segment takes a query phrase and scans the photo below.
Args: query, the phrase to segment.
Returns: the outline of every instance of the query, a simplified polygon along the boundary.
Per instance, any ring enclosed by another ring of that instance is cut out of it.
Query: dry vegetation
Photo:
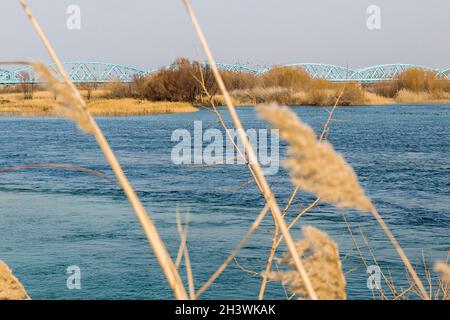
[[[274,102],[287,105],[332,105],[345,85],[346,89],[341,99],[341,105],[361,105],[367,102],[362,86],[356,83],[346,84],[336,84],[320,79],[312,79],[303,69],[283,67],[277,67],[261,75],[255,75],[242,72],[220,71],[225,85],[230,91],[231,98],[238,105],[254,105],[260,103]],[[225,105],[224,97],[220,92],[213,78],[211,68],[196,62],[192,62],[184,58],[179,58],[170,67],[144,77],[138,77],[130,84],[116,84],[109,87],[109,97],[128,97],[144,99],[152,101],[186,101],[198,104],[205,104],[203,90],[198,81],[202,76],[205,87],[212,96],[216,104]]]
[[[340,259],[338,247],[336,243],[324,232],[314,227],[303,227],[304,239],[298,241],[296,245],[298,253],[303,257],[305,267],[313,280],[314,289],[317,293],[319,299],[332,300],[346,300],[346,282]],[[270,279],[282,282],[284,285],[288,285],[291,292],[299,298],[307,298],[308,296],[303,283],[296,273],[292,260],[288,255],[278,261],[282,265],[287,265],[291,271],[274,272],[269,274]]]
[[[87,101],[87,107],[94,116],[123,116],[140,115],[196,112],[198,109],[192,104],[188,102],[156,101],[128,98],[105,98],[110,92],[103,90],[96,92],[92,92],[89,101],[86,97],[90,94],[85,90],[80,92]],[[35,92],[32,99],[25,99],[22,93],[8,93],[0,94],[0,115],[5,116],[58,116],[57,110],[54,107],[57,102],[54,95],[47,91],[41,91]]]
[[[433,72],[416,69],[409,69],[392,81],[362,85],[358,83],[334,83],[321,79],[313,79],[307,72],[300,68],[284,67],[274,67],[269,71],[259,75],[242,72],[219,71],[225,85],[228,89],[232,100],[236,105],[255,105],[261,103],[274,103],[289,105],[332,106],[340,95],[339,105],[346,106],[405,103],[437,103],[450,101],[450,81],[439,79]],[[137,78],[130,84],[117,84],[109,86],[109,97],[128,97],[158,101],[187,101],[197,104],[205,104],[202,89],[197,81],[203,71],[204,86],[212,96],[217,105],[226,105],[225,101],[217,86],[213,80],[211,68],[184,58],[179,58],[170,67],[144,77]]]
[[[198,101],[209,102],[215,110],[215,100],[219,95],[229,110],[235,128],[244,129],[227,88],[234,90],[248,90],[249,96],[257,90],[272,90],[266,99],[305,99],[316,104],[334,104],[320,137],[288,108],[275,105],[262,105],[258,107],[259,114],[274,127],[279,129],[281,136],[289,145],[289,158],[286,164],[291,174],[294,190],[285,208],[281,210],[258,162],[244,130],[238,130],[243,150],[236,145],[238,152],[245,160],[246,166],[266,203],[244,237],[226,260],[200,289],[196,291],[187,245],[187,228],[182,225],[177,215],[177,223],[181,241],[176,260],[172,260],[149,215],[139,200],[102,132],[90,114],[97,108],[102,111],[102,104],[109,104],[109,100],[93,100],[91,106],[87,105],[80,93],[67,77],[56,55],[25,4],[20,1],[42,39],[64,80],[61,82],[53,76],[49,69],[40,64],[33,64],[42,79],[46,81],[46,89],[56,97],[55,112],[76,122],[82,130],[95,138],[129,200],[160,265],[169,285],[177,299],[194,299],[200,296],[225,269],[263,220],[267,212],[271,212],[274,223],[273,244],[267,262],[265,272],[253,272],[263,279],[259,296],[263,298],[267,278],[280,281],[288,286],[293,295],[302,299],[346,299],[346,281],[337,244],[325,232],[311,227],[303,227],[304,239],[295,242],[290,231],[305,214],[310,214],[320,200],[342,209],[351,208],[370,212],[379,224],[404,264],[406,273],[411,285],[407,290],[396,288],[391,280],[383,274],[383,279],[392,294],[392,299],[418,298],[423,299],[448,299],[449,268],[447,262],[439,262],[434,269],[442,275],[435,292],[425,290],[422,280],[359,183],[356,175],[352,168],[327,140],[329,125],[338,102],[348,105],[361,101],[365,96],[360,85],[350,84],[344,87],[309,78],[303,71],[281,68],[275,69],[260,77],[235,78],[235,74],[219,72],[201,29],[188,1],[183,0],[211,67],[206,70],[185,60],[179,60],[175,66],[148,78],[136,79],[134,85],[125,90],[125,86],[107,91],[116,99],[122,99],[129,96],[158,101]],[[398,88],[394,90],[385,84],[379,86],[379,90],[397,96],[404,90],[415,92],[446,92],[447,88],[428,74],[424,79],[422,74],[416,72],[399,77],[395,84]],[[5,264],[0,263],[0,298],[23,299],[27,297],[26,292]],[[289,222],[286,215],[296,195],[302,191],[313,193],[318,198]],[[277,260],[286,267],[281,271],[271,271],[271,260],[282,240],[286,246],[284,257]],[[180,279],[179,268],[183,258],[187,274],[187,285]],[[425,275],[430,288],[433,281],[430,269],[425,267]],[[350,236],[355,243],[355,248],[360,251],[347,220],[342,212]],[[388,294],[380,289],[380,299],[388,299]],[[135,100],[122,100],[134,109]],[[227,132],[227,127],[220,115],[216,113],[221,124]],[[259,86],[249,85],[255,80]],[[22,101],[33,101],[29,96]],[[371,247],[365,242],[366,249]]]
[[[401,103],[408,103],[412,104],[421,103],[433,103],[446,102],[450,101],[450,81],[441,79],[433,72],[414,68],[406,71],[399,75],[394,81],[382,82],[369,85],[366,85],[366,90],[371,93],[384,98],[391,99],[396,102]]]
[[[9,268],[4,262],[0,260],[0,300],[21,300],[29,298],[27,293],[23,286],[18,279],[14,276],[12,272]]]
[[[109,99],[101,99],[89,102],[87,105],[88,110],[94,115],[111,116],[139,115],[154,114],[162,114],[177,113],[194,112],[198,110],[192,104],[184,102],[167,102],[169,101],[154,102],[145,100],[129,99],[116,99],[112,101]]]
[[[439,79],[433,72],[416,69],[409,69],[392,81],[369,84],[349,83],[334,83],[321,79],[313,79],[302,68],[276,67],[260,75],[241,72],[219,71],[225,85],[228,89],[234,105],[256,105],[262,103],[276,103],[284,105],[332,106],[339,96],[339,106],[380,105],[400,103],[414,104],[427,103],[450,103],[450,81]],[[226,103],[215,81],[210,67],[180,57],[169,67],[147,76],[137,77],[130,83],[90,84],[80,85],[79,90],[94,115],[140,115],[162,113],[189,112],[197,111],[193,105],[210,106],[209,98],[205,99],[204,88],[208,91],[215,105],[225,105]],[[40,86],[24,84],[0,88],[0,115],[52,115],[55,96]]]

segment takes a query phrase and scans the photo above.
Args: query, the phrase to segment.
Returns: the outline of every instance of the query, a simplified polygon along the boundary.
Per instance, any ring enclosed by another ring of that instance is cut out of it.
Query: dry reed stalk
[[[103,173],[98,171],[83,167],[64,164],[40,163],[32,163],[34,164],[22,165],[18,165],[4,168],[0,169],[0,173],[7,173],[21,170],[26,169],[40,168],[59,169],[81,172],[96,176],[100,178],[104,179],[112,183],[116,184],[116,181],[112,179]]]
[[[186,243],[187,235],[187,227],[185,228],[184,229],[180,219],[179,212],[177,211],[176,219],[178,231],[184,245],[182,245],[183,249],[182,248],[185,263],[186,273],[186,274],[188,281],[189,296],[191,300],[195,300],[195,286],[194,281],[191,264],[190,260],[189,253]]]
[[[385,274],[382,270],[374,254],[369,242],[360,226],[359,228],[359,232],[364,242],[365,246],[371,257],[374,265],[378,266],[380,270],[381,275],[386,284],[390,289],[395,299],[396,299],[403,294],[398,292],[393,283]],[[382,295],[382,297],[387,297],[384,293],[380,288],[379,290]],[[341,214],[345,217],[344,213]],[[348,226],[348,227],[350,231],[350,226]],[[345,221],[347,221],[345,218]]]
[[[388,227],[375,207],[372,204],[370,211],[377,221],[387,236],[411,275],[415,284],[418,288],[419,294],[422,298],[426,300],[431,300],[427,293],[423,284],[410,262],[400,245]]]
[[[290,224],[289,223],[288,229],[290,229],[308,212],[317,206],[320,200],[319,198],[316,198],[312,203],[305,208],[294,218]],[[281,240],[281,238],[278,243],[279,246]]]
[[[208,61],[216,81],[221,91],[232,119],[237,130],[238,134],[253,170],[260,186],[263,195],[271,210],[274,220],[279,226],[283,235],[289,252],[295,262],[296,268],[303,280],[307,289],[310,298],[316,301],[317,297],[310,280],[296,251],[295,244],[285,222],[279,207],[273,194],[266,180],[255,153],[250,143],[237,113],[233,104],[229,93],[218,70],[216,63],[205,37],[191,6],[188,0],[183,0],[185,7],[192,22]]]
[[[272,240],[272,244],[266,264],[265,272],[262,275],[262,280],[260,290],[258,296],[258,300],[263,300],[265,291],[267,284],[267,274],[271,271],[272,262],[275,256],[276,250],[281,242],[282,238],[283,237],[279,237],[280,230],[277,224],[275,227],[274,234]],[[285,216],[290,208],[298,192],[299,188],[295,186],[295,188],[288,201],[288,202],[283,210],[283,216]],[[288,225],[288,229],[292,228]]]
[[[186,270],[186,275],[188,280],[188,284],[189,294],[190,300],[195,300],[195,286],[194,279],[192,271],[192,268],[188,251],[187,247],[185,247],[184,251],[184,255]]]
[[[345,288],[346,284],[339,255],[338,245],[324,232],[314,227],[304,227],[302,230],[305,238],[297,242],[296,246],[297,250],[312,281],[315,291],[318,295],[318,299],[335,300],[346,300],[346,294]],[[295,264],[288,255],[279,262],[287,266],[294,271],[268,273],[268,277],[272,280],[277,280],[288,286],[291,292],[295,294],[298,298],[304,298],[309,296],[302,280],[295,271]]]
[[[269,256],[266,263],[266,267],[265,272],[262,279],[258,300],[263,300],[265,291],[267,284],[267,274],[271,271],[272,262],[275,256],[277,249],[281,242],[282,238],[278,239],[279,235],[279,228],[276,224],[272,242],[272,246],[270,250]],[[330,112],[328,110],[328,116],[323,128],[321,135],[319,140],[321,141],[327,138],[329,131],[329,127],[336,109],[341,98],[345,91],[346,83],[342,89],[336,100],[334,105]],[[317,199],[293,220],[288,228],[290,229],[307,211],[316,206],[320,199]],[[290,207],[299,189],[299,186],[295,186],[295,188],[289,200],[287,205],[283,211],[284,215],[286,214]]]
[[[429,286],[429,296],[432,297],[433,295],[433,283],[431,273],[427,266],[426,261],[425,255],[423,249],[422,250],[422,262],[423,266],[424,274]]]
[[[342,217],[343,215],[344,222],[354,245],[361,260],[364,265],[365,269],[367,270],[369,266],[364,257],[362,253],[355,237],[347,219],[343,211],[342,213]],[[385,296],[381,288],[377,288],[377,289],[379,292],[382,299],[385,297]]]
[[[192,75],[200,84],[204,93],[209,100],[214,113],[215,113],[221,126],[222,126],[226,133],[227,137],[232,144],[234,148],[242,159],[243,159],[246,166],[250,172],[259,190],[262,192],[262,188],[254,171],[252,167],[249,162],[248,158],[235,142],[233,136],[232,136],[228,127],[217,109],[213,98],[207,88],[205,82],[203,70],[200,64],[199,65],[201,78],[199,79],[194,75]]]
[[[307,125],[301,122],[295,113],[285,107],[279,107],[275,105],[259,105],[258,110],[260,115],[274,126],[279,129],[281,138],[289,143],[289,149],[290,159],[285,162],[290,171],[293,183],[306,191],[313,193],[320,199],[341,209],[350,208],[371,212],[389,239],[411,275],[419,290],[423,299],[430,299],[421,281],[406,255],[385,223],[381,216],[368,198],[359,184],[355,173],[352,168],[341,155],[336,152],[330,143],[318,140],[313,130]]]
[[[413,283],[412,285],[411,283],[409,287],[398,294],[394,296],[394,300],[408,300],[408,299],[404,297],[411,291],[413,291],[415,284]]]
[[[229,140],[232,144],[234,148],[242,159],[250,172],[255,183],[260,191],[262,192],[262,189],[256,176],[248,160],[248,159],[236,143],[235,143],[233,138],[228,127],[217,109],[215,101],[206,87],[203,70],[199,63],[200,75],[200,80],[194,74],[192,75],[197,81],[201,86],[204,93],[210,104],[213,111],[217,117],[220,124],[225,131]],[[240,269],[244,270],[237,261],[235,257],[254,232],[258,227],[260,223],[264,219],[267,212],[267,208],[264,209],[254,222],[244,237],[238,244],[232,252],[206,283],[203,291],[198,293],[201,294],[222,273],[232,260],[234,260]],[[247,186],[250,182],[247,182],[243,185]]]
[[[233,259],[237,267],[243,271],[244,272],[250,275],[255,277],[259,277],[260,275],[261,274],[257,272],[244,267],[238,261],[236,257],[233,258],[235,259]]]
[[[301,122],[294,112],[285,107],[279,107],[275,105],[260,105],[257,107],[262,118],[266,119],[275,127],[279,129],[281,138],[289,143],[288,151],[290,158],[286,161],[286,165],[290,170],[294,185],[298,186],[304,190],[313,193],[323,201],[330,203],[341,209],[348,208],[353,208],[361,210],[370,210],[371,206],[371,202],[365,195],[357,180],[356,175],[353,170],[345,161],[342,156],[336,153],[331,145],[327,142],[319,142],[316,138],[314,131],[307,125]]]
[[[432,274],[432,270],[429,266],[426,259],[424,250],[422,248],[422,258],[421,262],[424,274],[427,280],[429,289],[429,296],[434,300],[445,300],[448,298],[450,281],[445,281],[444,276],[436,279]],[[445,267],[447,267],[447,271],[449,271],[448,276],[450,276],[450,268],[448,265],[449,253],[445,261],[440,261],[435,263],[434,270],[439,273],[441,269],[435,267],[438,265],[442,266],[445,273]],[[409,278],[410,286],[411,287],[410,291],[413,291],[420,296],[420,293],[417,292],[416,286],[413,280]],[[432,260],[431,253],[429,259]],[[447,279],[450,280],[450,277]]]
[[[31,63],[31,65],[34,69],[38,78],[45,81],[47,89],[55,95],[58,100],[55,109],[58,115],[69,119],[75,122],[82,131],[88,134],[95,135],[95,126],[92,118],[83,103],[81,103],[74,91],[67,84],[67,82],[61,82],[48,67],[40,63]],[[79,98],[82,99],[80,94]],[[73,87],[77,90],[75,86]]]
[[[327,140],[329,133],[329,128],[330,124],[333,119],[333,116],[340,100],[345,91],[347,84],[344,84],[344,85],[331,110],[332,111],[328,111],[327,109],[328,115],[328,116],[323,128],[322,132],[320,136],[319,141]]]
[[[133,208],[147,238],[156,256],[164,274],[177,299],[187,300],[188,297],[178,272],[164,244],[159,235],[155,226],[124,173],[119,162],[114,154],[102,132],[92,117],[87,109],[84,101],[76,87],[70,80],[62,65],[41,28],[29,9],[24,0],[19,0],[20,3],[42,41],[55,65],[57,70],[62,77],[65,83],[65,90],[60,86],[55,85],[55,80],[51,79],[52,72],[41,72],[42,76],[50,78],[50,88],[62,98],[68,100],[63,103],[62,110],[67,115],[77,122],[77,124],[87,132],[91,133],[95,138],[110,165]]]
[[[30,299],[26,291],[23,286],[18,279],[14,276],[12,272],[9,268],[4,262],[0,260],[0,300],[19,300]]]
[[[264,218],[269,208],[267,202],[266,204],[243,238],[239,242],[232,252],[222,264],[215,272],[202,286],[196,293],[195,298],[197,298],[204,293],[207,288],[214,282],[227,267],[231,261],[235,258],[238,253],[251,236],[256,230]]]
[[[240,266],[235,258],[244,245],[259,226],[259,225],[264,219],[268,209],[267,202],[266,205],[256,219],[243,238],[221,265],[201,288],[195,297],[199,297],[220,275],[226,268],[232,260],[235,260],[239,268]],[[203,91],[210,103],[213,110],[217,117],[220,124],[226,132],[228,138],[239,155],[243,159],[245,164],[250,172],[257,187],[262,193],[262,189],[256,176],[248,160],[248,159],[239,147],[234,141],[229,129],[216,107],[215,101],[206,87],[203,70],[200,64],[200,80],[194,75],[192,75],[201,86]],[[248,185],[248,181],[245,185]]]
[[[177,269],[178,269],[181,263],[181,261],[183,257],[187,239],[187,230],[183,230],[185,231],[179,236],[181,237],[180,244],[178,251],[177,257],[175,261],[175,265]]]
[[[438,288],[436,291],[435,300],[438,300],[440,297],[440,293],[442,293],[442,295],[441,299],[444,300],[450,300],[450,266],[448,263],[450,255],[450,251],[449,250],[446,261],[442,261],[435,263],[434,270],[439,273],[440,273],[441,277],[439,279],[438,284]]]
[[[265,272],[263,272],[260,290],[258,296],[258,300],[263,300],[264,298],[264,294],[266,289],[268,277],[268,275],[271,270],[272,262],[275,256],[277,247],[277,241],[279,238],[279,227],[275,226],[274,234],[272,239],[272,243],[268,258],[266,263]]]
[[[279,229],[276,225],[274,235],[272,241],[272,245],[267,262],[266,263],[266,267],[262,280],[260,291],[258,295],[258,300],[263,300],[265,291],[267,284],[267,274],[270,272],[272,263],[276,253],[276,251],[281,244],[283,239],[283,237],[279,235]],[[300,212],[288,226],[288,231],[309,211],[313,208],[317,206],[319,200],[318,198],[304,209]],[[284,214],[286,214],[288,209],[290,205],[284,209]]]

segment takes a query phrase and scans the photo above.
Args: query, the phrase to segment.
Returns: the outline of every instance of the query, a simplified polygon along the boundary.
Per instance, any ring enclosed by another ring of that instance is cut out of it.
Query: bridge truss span
[[[410,69],[419,69],[429,71],[433,71],[439,74],[439,70],[434,70],[434,69],[418,65],[408,64],[387,64],[383,65],[372,66],[367,68],[360,69],[355,72],[349,80],[357,82],[366,83],[392,80],[402,73]]]
[[[277,67],[285,67],[300,68],[306,71],[312,78],[323,79],[334,82],[350,82],[369,83],[393,80],[401,73],[409,69],[414,68],[436,72],[434,73],[446,80],[450,80],[450,68],[436,69],[410,64],[390,64],[373,66],[365,68],[357,69],[328,64],[314,63],[297,63],[295,64],[282,65]],[[64,62],[63,66],[72,81],[77,84],[90,83],[131,82],[135,77],[147,75],[156,72],[163,68],[144,69],[140,69],[120,64],[86,61],[75,61],[73,62]],[[32,67],[28,66],[20,66],[0,65],[0,85],[12,85],[24,83],[37,83],[39,82]],[[256,75],[260,75],[270,71],[276,67],[265,67],[253,68],[238,64],[217,63],[218,68],[223,71],[248,73]],[[50,63],[49,67],[57,74],[54,65]]]

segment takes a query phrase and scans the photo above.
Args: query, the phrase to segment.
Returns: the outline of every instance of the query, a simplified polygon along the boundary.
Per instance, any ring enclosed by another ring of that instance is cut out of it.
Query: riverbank
[[[443,97],[438,98],[430,94],[423,93],[403,92],[394,98],[390,98],[379,95],[365,91],[365,102],[363,105],[367,106],[371,106],[402,105],[429,105],[450,104],[450,95]]]
[[[236,106],[249,106],[273,103],[290,106],[331,106],[335,104],[342,106],[428,105],[450,104],[450,81],[435,73],[419,69],[409,69],[399,74],[391,80],[373,83],[339,83],[313,77],[305,70],[299,68],[277,67],[259,75],[242,72],[221,71],[222,78],[229,91],[230,96]],[[130,83],[80,84],[78,88],[94,116],[117,116],[159,114],[197,111],[196,106],[225,105],[225,101],[211,75],[211,69],[198,67],[200,63],[183,58],[179,58],[170,67],[148,75],[134,78]],[[0,88],[0,115],[51,116],[54,112],[52,107],[56,98],[41,85],[22,84]],[[203,83],[198,79],[204,79]]]
[[[337,103],[342,106],[385,105],[400,104],[445,104],[450,102],[450,81],[440,75],[430,71],[412,68],[398,74],[393,78],[385,81],[369,83],[347,82],[333,82],[312,76],[308,71],[301,68],[289,67],[274,67],[269,71],[259,74],[253,74],[244,72],[220,71],[224,83],[235,105],[248,105],[265,104],[273,102],[283,105],[294,106],[329,106]],[[209,68],[200,67],[198,62],[180,58],[175,61],[170,67],[145,76],[136,78],[131,83],[113,83],[103,87],[107,92],[105,97],[114,98],[140,98],[152,101],[158,100],[175,101],[188,101],[204,106],[211,105],[210,96],[213,97],[215,105],[224,105],[224,101]]]
[[[123,99],[97,99],[87,102],[87,106],[93,116],[131,116],[140,115],[161,114],[180,113],[195,112],[199,110],[189,102],[154,102],[128,98]],[[11,100],[3,99],[0,95],[0,116],[58,116],[54,109],[55,99],[44,98],[25,100],[26,99]]]
[[[311,94],[303,92],[292,93],[278,88],[278,90],[271,90],[261,91],[257,94],[244,94],[238,91],[231,92],[231,96],[233,103],[237,106],[252,106],[261,103],[268,103],[275,102],[282,105],[295,106],[329,106],[334,105],[339,96],[339,92],[328,90],[328,92],[319,93],[314,97],[309,97]],[[450,95],[438,98],[430,94],[422,93],[404,92],[396,97],[392,98],[386,97],[367,91],[362,91],[362,96],[358,99],[358,103],[354,104],[350,103],[348,97],[338,99],[338,106],[378,106],[401,105],[427,105],[450,104]],[[222,95],[214,95],[213,100],[216,105],[224,105],[225,103]]]
[[[104,91],[100,90],[91,93],[90,99],[87,99],[87,92],[80,91],[87,101],[87,106],[93,116],[133,116],[157,114],[186,113],[198,111],[198,107],[189,102],[168,102],[164,101],[158,102],[129,98],[106,98]],[[30,117],[58,116],[54,109],[55,100],[50,93],[43,91],[34,93],[33,99],[24,99],[22,94],[18,93],[0,94],[0,116],[26,116]],[[445,98],[437,99],[431,95],[410,93],[404,94],[395,98],[388,98],[369,92],[364,92],[364,99],[356,105],[351,106],[375,106],[402,105],[406,104],[413,105],[425,105],[450,104],[450,98]],[[333,105],[336,99],[331,99],[330,97],[336,94],[329,94],[329,98],[322,101],[322,103],[312,103],[307,99],[302,99],[303,95],[297,95],[295,99],[285,99],[275,95],[245,96],[241,95],[239,100],[236,95],[232,95],[233,102],[237,106],[252,106],[261,103],[267,103],[276,102],[280,104],[295,106],[328,106]],[[223,97],[216,94],[213,98],[215,105],[224,105]],[[198,104],[206,106],[210,105],[210,101],[203,101]],[[350,106],[345,102],[338,105]]]

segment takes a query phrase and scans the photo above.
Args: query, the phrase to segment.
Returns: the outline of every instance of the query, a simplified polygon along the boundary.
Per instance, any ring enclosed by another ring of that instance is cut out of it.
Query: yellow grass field
[[[184,102],[154,102],[129,98],[123,99],[108,99],[96,98],[86,103],[93,116],[123,116],[138,115],[161,114],[176,113],[195,112],[199,110],[190,103]],[[0,116],[57,116],[53,107],[57,101],[47,92],[39,92],[30,100],[24,100],[20,94],[0,94]]]

